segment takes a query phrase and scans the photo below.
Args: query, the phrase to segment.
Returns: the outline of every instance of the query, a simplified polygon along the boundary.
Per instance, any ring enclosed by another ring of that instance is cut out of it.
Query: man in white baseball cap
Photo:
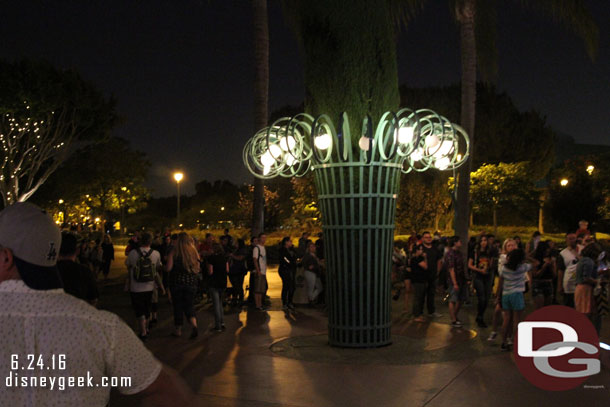
[[[40,208],[28,203],[17,203],[0,211],[0,343],[0,371],[7,373],[0,395],[0,406],[104,406],[108,404],[111,386],[117,387],[122,394],[142,394],[147,405],[190,405],[192,400],[191,392],[177,375],[158,361],[144,346],[129,327],[116,314],[98,310],[87,303],[64,292],[56,265],[56,260],[61,242],[61,233],[50,217]]]
[[[63,287],[56,265],[57,256],[61,243],[61,233],[46,212],[32,204],[24,203],[17,203],[6,208],[0,214],[0,247],[7,248],[11,250],[19,277],[29,287],[36,290],[54,289]]]

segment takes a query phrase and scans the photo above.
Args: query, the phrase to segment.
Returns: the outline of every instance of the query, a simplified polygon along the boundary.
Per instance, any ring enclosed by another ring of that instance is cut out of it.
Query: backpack
[[[140,256],[137,262],[133,271],[134,281],[142,283],[150,282],[154,281],[156,270],[156,264],[152,262],[150,257],[153,251],[152,249],[145,254],[143,254],[141,250],[137,249],[139,256]]]
[[[246,263],[248,272],[249,271],[256,271],[256,266],[255,268],[253,253],[254,255],[254,249],[258,250],[258,255],[256,261],[258,262],[259,260],[262,256],[259,248],[255,246],[254,246],[251,251],[249,250]]]

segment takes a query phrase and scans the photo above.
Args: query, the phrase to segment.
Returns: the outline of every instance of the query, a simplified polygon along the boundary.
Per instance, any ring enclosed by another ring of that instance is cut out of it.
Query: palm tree
[[[484,80],[489,81],[495,76],[497,69],[495,38],[495,18],[496,14],[495,1],[489,0],[449,0],[460,28],[461,58],[462,75],[461,80],[462,85],[461,94],[461,125],[468,132],[473,147],[474,140],[477,70],[477,65]],[[532,1],[520,0],[517,2],[529,9],[534,9],[550,15],[553,20],[565,25],[579,36],[584,42],[589,55],[593,60],[597,51],[598,35],[598,29],[592,17],[581,0],[536,0]],[[454,224],[455,234],[464,237],[468,235],[470,173],[472,169],[472,155],[465,166],[461,167],[459,173],[456,208],[456,220]]]
[[[269,75],[269,34],[267,4],[267,0],[252,0],[253,14],[253,26],[254,30],[253,34],[256,76],[255,81],[255,100],[254,133],[267,126],[268,122]],[[262,178],[254,177],[254,186],[252,233],[254,237],[264,230],[264,207],[265,203],[264,194],[264,184]]]

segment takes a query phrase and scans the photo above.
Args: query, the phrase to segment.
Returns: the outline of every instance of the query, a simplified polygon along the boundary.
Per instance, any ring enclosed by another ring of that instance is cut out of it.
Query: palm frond
[[[549,15],[554,21],[563,25],[572,31],[583,40],[588,54],[591,59],[595,60],[597,54],[599,39],[599,28],[585,4],[583,0],[517,0],[524,8],[534,10]]]
[[[418,12],[422,10],[427,0],[387,0],[389,14],[393,20],[397,28],[406,27],[411,20],[416,16]]]

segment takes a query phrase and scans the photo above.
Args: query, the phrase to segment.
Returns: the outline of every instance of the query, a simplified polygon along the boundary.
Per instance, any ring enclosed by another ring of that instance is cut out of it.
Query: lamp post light
[[[588,165],[586,169],[586,171],[590,176],[594,172],[595,168],[593,165]]]
[[[176,180],[177,190],[177,224],[181,223],[180,222],[180,183],[184,176],[185,175],[181,172],[175,172],[173,175],[175,182]]]
[[[396,198],[399,191],[401,173],[422,172],[429,169],[454,170],[465,162],[469,153],[469,138],[464,130],[431,110],[418,110],[402,109],[397,112],[388,112],[382,115],[375,129],[369,116],[363,119],[361,132],[356,136],[352,136],[347,114],[342,114],[337,129],[327,114],[315,118],[305,113],[275,121],[272,125],[257,132],[245,145],[243,155],[244,164],[254,176],[265,179],[276,177],[301,177],[312,170],[318,195],[317,202],[322,214],[325,249],[329,319],[329,343],[334,346],[347,347],[375,347],[391,344],[391,308],[390,285],[391,257],[395,225]]]
[[[567,178],[564,178],[560,180],[560,184],[562,187],[566,187],[567,186],[569,182]]]

